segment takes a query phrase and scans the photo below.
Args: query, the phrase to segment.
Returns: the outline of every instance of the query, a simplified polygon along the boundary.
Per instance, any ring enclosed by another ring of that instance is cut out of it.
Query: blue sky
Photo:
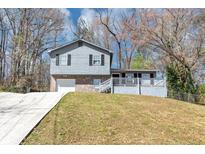
[[[66,11],[69,21],[69,22],[72,26],[70,27],[75,27],[77,23],[79,17],[81,17],[88,23],[92,23],[92,21],[96,15],[96,9],[84,8],[68,8],[63,10],[64,11]],[[68,37],[66,42],[74,40],[73,39],[73,34],[69,28],[66,32],[66,33]],[[112,14],[113,13],[117,15],[121,9],[113,9],[113,10]],[[114,62],[113,66],[116,67],[116,57],[117,59],[116,55],[112,57]],[[115,46],[113,46],[113,50],[115,53]]]
[[[77,22],[78,17],[79,18],[81,14],[81,10],[83,9],[79,8],[70,8],[72,9],[68,9],[70,13],[70,17],[74,24],[78,23]]]
[[[69,19],[70,23],[71,24],[75,27],[77,23],[79,17],[81,17],[88,23],[92,23],[93,17],[96,16],[96,9],[84,8],[68,8],[63,10],[66,11]],[[69,30],[65,32],[68,34],[68,40],[72,41],[72,32],[70,32]],[[113,13],[114,13],[118,14],[118,11],[122,10],[120,9],[113,9]],[[116,62],[116,56],[114,56],[113,59],[113,61]],[[114,65],[112,66],[116,67],[116,63],[114,63]],[[113,50],[114,52],[114,49]]]
[[[69,16],[75,26],[77,22],[77,21],[80,16],[83,16],[85,20],[85,17],[88,21],[89,23],[89,19],[90,21],[95,14],[96,16],[96,9],[94,8],[90,9],[92,8],[67,8],[68,13],[69,11]],[[113,9],[116,10],[121,10],[119,9]]]

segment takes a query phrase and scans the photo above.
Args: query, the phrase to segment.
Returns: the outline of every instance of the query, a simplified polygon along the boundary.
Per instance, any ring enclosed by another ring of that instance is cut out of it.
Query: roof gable
[[[56,51],[57,52],[64,48],[68,47],[72,47],[69,49],[72,50],[79,47],[84,46],[88,46],[86,47],[92,48],[99,51],[100,52],[107,54],[112,54],[113,52],[108,49],[101,47],[92,43],[82,39],[77,39],[79,40],[76,40],[67,44],[60,46],[56,48],[50,50],[49,53]]]

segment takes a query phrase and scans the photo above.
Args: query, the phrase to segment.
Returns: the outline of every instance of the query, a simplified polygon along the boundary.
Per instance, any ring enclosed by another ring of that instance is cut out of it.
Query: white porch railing
[[[113,86],[122,86],[133,87],[137,86],[152,87],[162,87],[166,86],[166,83],[164,79],[150,79],[134,78],[111,78],[103,82],[98,86],[96,88],[97,91],[101,92],[105,92],[110,91],[112,94],[112,90]]]
[[[139,81],[138,80],[140,79],[136,78],[113,78],[113,85],[116,86],[114,85],[119,86],[124,86],[122,85],[130,86],[134,86],[138,85]]]
[[[142,86],[165,86],[166,83],[164,79],[157,79],[153,78],[152,80],[152,78],[148,79],[136,78],[113,78],[113,85],[116,86],[138,86],[139,83]]]
[[[112,78],[109,79],[103,82],[97,87],[95,88],[100,92],[104,92],[110,89],[111,89],[113,84],[112,83]]]

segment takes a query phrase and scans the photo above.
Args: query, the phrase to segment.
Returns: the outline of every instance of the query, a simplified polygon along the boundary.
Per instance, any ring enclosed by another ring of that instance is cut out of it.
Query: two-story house
[[[51,81],[51,85],[50,87],[51,91],[67,90],[68,89],[72,91],[95,91],[95,85],[99,85],[102,82],[110,78],[112,58],[112,52],[106,49],[93,44],[84,40],[80,39],[64,46],[59,47],[54,49],[50,51],[51,63],[50,67]]]
[[[111,69],[112,60],[113,52],[109,50],[84,40],[80,39],[70,43],[56,48],[49,51],[50,57],[51,58],[50,65],[50,72],[51,76],[50,85],[50,91],[92,91],[107,92],[118,93],[141,94],[159,96],[166,97],[166,88],[164,80],[158,78],[158,70],[127,70]]]

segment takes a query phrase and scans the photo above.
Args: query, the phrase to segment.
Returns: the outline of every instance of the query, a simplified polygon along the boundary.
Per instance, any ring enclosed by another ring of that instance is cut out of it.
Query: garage
[[[75,79],[57,79],[57,91],[60,92],[74,92],[75,90]]]

